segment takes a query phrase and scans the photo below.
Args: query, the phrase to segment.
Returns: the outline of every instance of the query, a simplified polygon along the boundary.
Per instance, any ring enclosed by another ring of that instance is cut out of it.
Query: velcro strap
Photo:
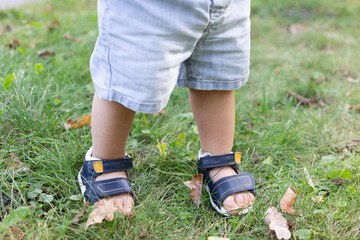
[[[121,171],[131,169],[133,166],[133,162],[132,164],[133,159],[131,157],[127,156],[124,157],[126,158],[111,160],[104,160],[94,161],[92,162],[93,166],[94,169],[96,173],[103,173]]]
[[[230,153],[230,154],[219,155],[213,156],[208,156],[200,158],[198,161],[199,168],[205,169],[218,167],[232,165],[236,164],[235,159],[235,155],[234,153]]]
[[[254,192],[255,188],[255,182],[253,176],[248,172],[238,174],[222,178],[214,183],[210,182],[209,185],[210,192],[214,197],[216,201],[219,205],[222,205],[222,202],[230,195],[235,193],[247,191]]]
[[[130,183],[128,179],[124,178],[113,178],[115,179],[111,179],[98,181],[93,182],[93,190],[95,193],[97,198],[99,199],[104,197],[111,196],[122,193],[133,193],[133,191]]]

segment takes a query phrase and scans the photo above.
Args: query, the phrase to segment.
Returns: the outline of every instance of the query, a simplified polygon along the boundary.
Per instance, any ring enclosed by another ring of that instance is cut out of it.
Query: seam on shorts
[[[110,62],[110,44],[108,34],[108,25],[109,27],[108,21],[110,10],[108,0],[105,0],[106,8],[104,12],[103,21],[102,20],[104,27],[104,42],[105,40],[107,55],[106,53],[107,59],[107,63],[109,70],[109,78],[108,87],[111,88],[112,82],[112,68]],[[109,94],[108,98],[110,98],[110,96]],[[108,93],[110,94],[110,92]]]
[[[219,81],[204,79],[199,79],[187,77],[188,78],[179,78],[177,84],[178,88],[194,88],[200,90],[233,90],[241,88],[241,87],[247,83],[249,74],[244,74],[239,78],[235,80],[229,81]]]
[[[223,80],[219,81],[206,79],[200,78],[194,78],[196,77],[188,76],[183,78],[179,78],[178,80],[185,81],[199,81],[209,83],[229,83],[240,82],[242,81],[249,76],[249,71],[243,74],[238,78],[234,80]]]

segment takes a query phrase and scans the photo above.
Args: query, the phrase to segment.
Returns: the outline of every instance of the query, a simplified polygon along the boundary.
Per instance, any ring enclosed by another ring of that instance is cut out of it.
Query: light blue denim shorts
[[[247,81],[249,73],[250,43],[250,0],[98,0],[98,17],[99,35],[90,62],[90,69],[96,92],[100,98],[118,102],[130,109],[137,112],[152,113],[157,112],[165,107],[175,86],[191,88],[202,90],[234,90],[240,88]]]

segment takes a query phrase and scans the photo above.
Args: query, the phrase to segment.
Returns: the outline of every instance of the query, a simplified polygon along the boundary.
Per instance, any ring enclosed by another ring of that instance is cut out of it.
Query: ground
[[[129,173],[138,197],[135,216],[131,218],[115,217],[114,221],[92,226],[85,232],[84,227],[87,215],[80,219],[80,223],[71,223],[72,218],[83,208],[83,199],[79,193],[76,177],[86,151],[92,143],[88,127],[66,130],[64,124],[68,118],[75,118],[90,113],[92,96],[94,92],[90,77],[88,61],[96,39],[97,29],[96,2],[92,0],[70,1],[72,0],[46,2],[30,7],[0,11],[0,160],[0,180],[1,190],[0,221],[1,237],[27,238],[92,239],[146,238],[205,239],[209,236],[227,237],[231,239],[271,239],[264,221],[264,212],[271,205],[279,208],[278,202],[289,186],[298,189],[294,216],[283,214],[293,224],[291,231],[294,239],[360,239],[359,219],[360,197],[359,148],[360,130],[360,75],[359,48],[360,23],[358,19],[360,4],[356,0],[338,1],[268,1],[260,0],[252,1],[252,32],[251,75],[248,83],[236,93],[236,133],[233,151],[242,151],[241,169],[253,173],[257,184],[257,200],[252,211],[247,216],[222,218],[211,207],[206,194],[198,207],[193,204],[188,195],[189,191],[183,183],[196,174],[196,156],[199,146],[196,127],[188,102],[188,92],[183,89],[175,89],[168,106],[162,115],[137,114],[128,143],[128,153],[134,157],[135,168]],[[166,154],[159,155],[158,141],[164,143]],[[20,165],[19,161],[27,165],[14,171]]]

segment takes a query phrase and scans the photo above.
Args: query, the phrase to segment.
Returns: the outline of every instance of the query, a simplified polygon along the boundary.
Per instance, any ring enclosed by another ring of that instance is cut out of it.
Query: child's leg
[[[93,156],[102,159],[107,160],[123,158],[125,155],[125,146],[131,126],[135,116],[135,112],[126,108],[118,102],[114,102],[101,99],[95,94],[92,107],[92,119],[91,126],[93,149]],[[126,193],[116,195],[111,197],[116,199],[121,212],[122,211],[126,214],[130,214],[133,204],[133,198]],[[102,175],[96,178],[96,180],[104,180],[114,178],[123,177],[127,178],[126,172],[124,170],[119,172],[103,173]]]
[[[235,122],[235,104],[234,91],[205,91],[190,89],[190,99],[191,107],[197,123],[200,139],[201,148],[204,152],[208,152],[214,155],[226,154],[230,152],[233,145]],[[228,211],[242,207],[253,205],[255,198],[250,192],[243,192],[230,195],[224,202],[224,208]],[[225,167],[214,168],[210,171],[210,175],[213,179],[214,182],[224,177],[236,174],[236,172],[229,166]]]

